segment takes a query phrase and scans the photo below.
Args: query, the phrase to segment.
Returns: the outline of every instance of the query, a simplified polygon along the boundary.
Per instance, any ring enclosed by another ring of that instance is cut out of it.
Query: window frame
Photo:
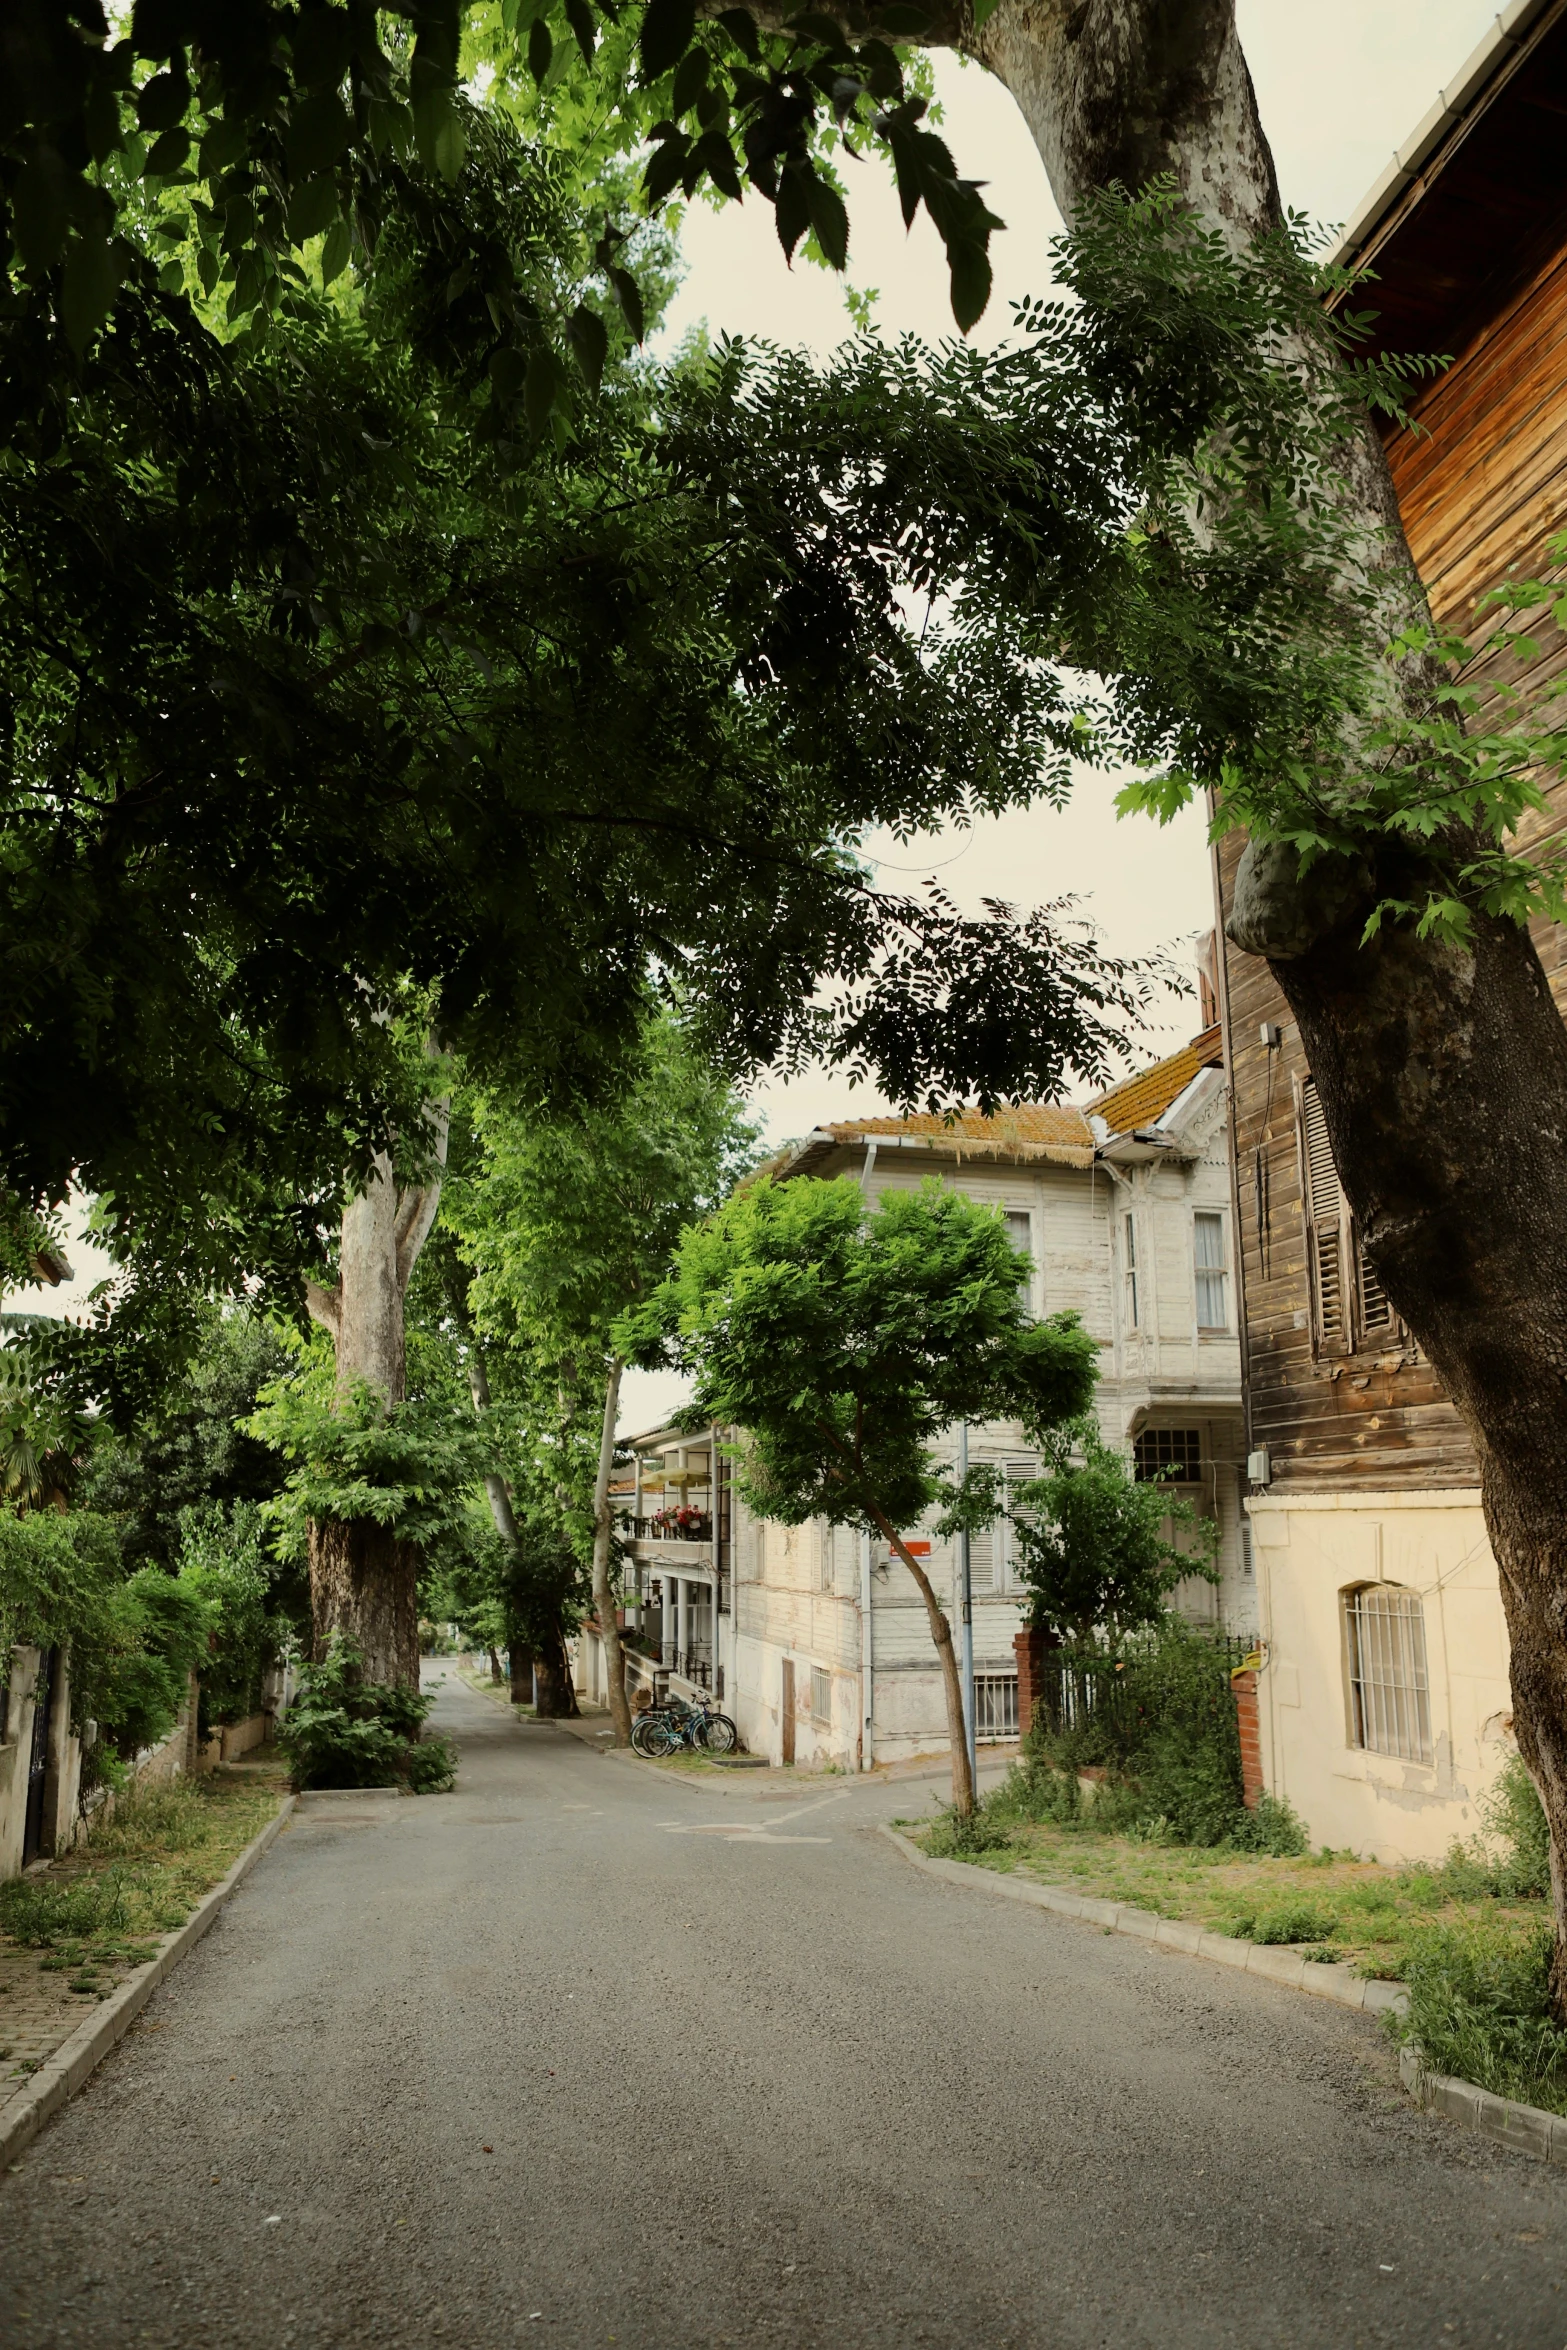
[[[830,1668],[825,1668],[813,1663],[810,1668],[810,1719],[815,1724],[831,1727],[832,1717],[832,1673]],[[819,1697],[823,1701],[819,1708]]]
[[[1221,1207],[1194,1207],[1192,1214],[1193,1240],[1194,1305],[1198,1335],[1232,1336],[1230,1275],[1227,1216]],[[1198,1227],[1205,1224],[1217,1226],[1219,1257],[1216,1264],[1205,1265],[1200,1260],[1197,1238]],[[1205,1280],[1217,1282],[1223,1318],[1216,1322],[1203,1320],[1202,1307]]]
[[[1036,1235],[1036,1219],[1032,1208],[1007,1206],[1003,1203],[1000,1208],[1003,1226],[1013,1247],[1025,1247],[1029,1257],[1029,1271],[1019,1286],[1019,1300],[1025,1314],[1033,1319],[1038,1309],[1039,1293],[1039,1262]],[[1014,1222],[1021,1222],[1027,1225],[1027,1240],[1019,1241],[1012,1229]]]
[[[1346,1698],[1346,1741],[1351,1750],[1429,1769],[1434,1768],[1435,1750],[1431,1708],[1431,1674],[1422,1597],[1409,1587],[1382,1581],[1368,1581],[1342,1587],[1339,1595]],[[1395,1677],[1407,1665],[1407,1681]],[[1368,1639],[1368,1626],[1380,1627]]]
[[[1123,1217],[1123,1277],[1128,1331],[1140,1332],[1142,1327],[1139,1310],[1139,1268],[1137,1255],[1135,1210],[1128,1206]]]

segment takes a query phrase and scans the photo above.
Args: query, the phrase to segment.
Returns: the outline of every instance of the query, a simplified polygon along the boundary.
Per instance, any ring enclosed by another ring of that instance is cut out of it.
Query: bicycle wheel
[[[726,1754],[733,1751],[738,1741],[737,1725],[726,1715],[714,1712],[707,1715],[702,1726],[701,1742],[707,1752],[714,1754]]]
[[[632,1745],[637,1752],[650,1759],[657,1759],[667,1755],[673,1750],[676,1740],[668,1721],[659,1716],[650,1714],[640,1717],[633,1730]]]

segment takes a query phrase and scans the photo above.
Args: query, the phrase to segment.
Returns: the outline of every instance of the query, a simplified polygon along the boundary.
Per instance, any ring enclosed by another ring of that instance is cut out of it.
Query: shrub
[[[452,1785],[457,1757],[447,1741],[438,1738],[421,1745],[421,1726],[435,1700],[410,1689],[364,1681],[360,1653],[350,1641],[335,1639],[325,1660],[303,1668],[298,1691],[280,1727],[277,1739],[289,1762],[293,1783],[300,1788],[348,1788],[408,1784],[417,1792],[436,1792]]]
[[[208,1735],[214,1725],[241,1720],[257,1708],[264,1674],[278,1659],[290,1629],[285,1619],[271,1611],[274,1578],[266,1552],[261,1511],[256,1503],[241,1502],[228,1509],[219,1501],[189,1506],[179,1513],[179,1582],[203,1603],[209,1629],[208,1649],[200,1664],[201,1734]]]
[[[1154,1633],[1137,1635],[1118,1649],[1059,1651],[1060,1698],[1041,1704],[1024,1747],[1024,1771],[1063,1774],[1075,1784],[1076,1771],[1097,1764],[1108,1774],[1083,1822],[1113,1832],[1153,1826],[1164,1841],[1293,1856],[1306,1851],[1305,1831],[1288,1804],[1264,1795],[1254,1812],[1244,1806],[1239,1734],[1227,1652],[1174,1617],[1166,1617]]]
[[[1554,1936],[1551,1924],[1545,1920],[1521,1932],[1500,1922],[1430,1926],[1412,1939],[1402,1969],[1410,2010],[1397,2028],[1403,2038],[1416,2041],[1433,2070],[1466,2079],[1496,2094],[1562,2110],[1567,2103],[1567,2031],[1555,2021],[1550,2005],[1549,1976]]]
[[[1480,1808],[1483,1833],[1472,1841],[1455,1840],[1439,1875],[1443,1889],[1461,1898],[1488,1895],[1503,1899],[1544,1898],[1550,1891],[1550,1838],[1548,1824],[1535,1786],[1520,1755],[1511,1755]]]
[[[1339,1919],[1308,1899],[1296,1897],[1267,1907],[1259,1907],[1240,1913],[1231,1922],[1227,1931],[1233,1936],[1264,1945],[1281,1945],[1328,1942],[1338,1929]]]

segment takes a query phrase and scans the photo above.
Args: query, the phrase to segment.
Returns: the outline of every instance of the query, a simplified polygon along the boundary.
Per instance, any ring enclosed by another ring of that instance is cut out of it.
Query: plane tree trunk
[[[307,1307],[334,1340],[338,1401],[346,1400],[362,1382],[393,1406],[405,1400],[405,1303],[409,1281],[435,1217],[440,1197],[439,1174],[420,1186],[398,1187],[389,1157],[379,1154],[364,1189],[344,1206],[339,1243],[339,1278],[331,1289],[308,1284]],[[358,1646],[366,1680],[417,1687],[419,1676],[417,1587],[420,1559],[417,1547],[369,1518],[312,1522],[309,1538],[313,1652],[319,1659],[336,1635]],[[445,1109],[437,1113],[435,1164],[445,1163]]]
[[[1254,842],[1243,854],[1229,927],[1236,944],[1267,959],[1294,1013],[1321,1099],[1338,1171],[1379,1278],[1447,1386],[1473,1435],[1509,1629],[1516,1732],[1551,1825],[1558,1942],[1554,1981],[1558,2012],[1567,2020],[1567,1392],[1567,1036],[1527,931],[1485,920],[1464,949],[1390,928],[1362,946],[1359,927],[1380,880],[1407,885],[1410,875],[1316,868],[1302,879],[1291,852]],[[1238,241],[1280,220],[1275,174],[1229,0],[1004,0],[978,33],[961,13],[946,36],[983,60],[1017,97],[1067,219],[1090,190],[1170,174],[1196,210]],[[1380,539],[1376,607],[1384,638],[1426,613],[1380,444],[1368,421],[1352,460],[1349,495]]]

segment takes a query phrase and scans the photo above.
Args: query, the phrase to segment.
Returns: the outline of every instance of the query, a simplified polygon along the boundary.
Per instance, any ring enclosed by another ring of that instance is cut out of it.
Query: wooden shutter
[[[1325,1121],[1314,1079],[1295,1080],[1297,1132],[1310,1278],[1313,1349],[1317,1355],[1346,1355],[1374,1345],[1401,1341],[1405,1331],[1362,1247],[1334,1164]]]
[[[1334,1164],[1325,1121],[1313,1079],[1294,1082],[1298,1153],[1306,1236],[1313,1350],[1317,1356],[1342,1356],[1353,1351],[1354,1255],[1349,1210]]]

